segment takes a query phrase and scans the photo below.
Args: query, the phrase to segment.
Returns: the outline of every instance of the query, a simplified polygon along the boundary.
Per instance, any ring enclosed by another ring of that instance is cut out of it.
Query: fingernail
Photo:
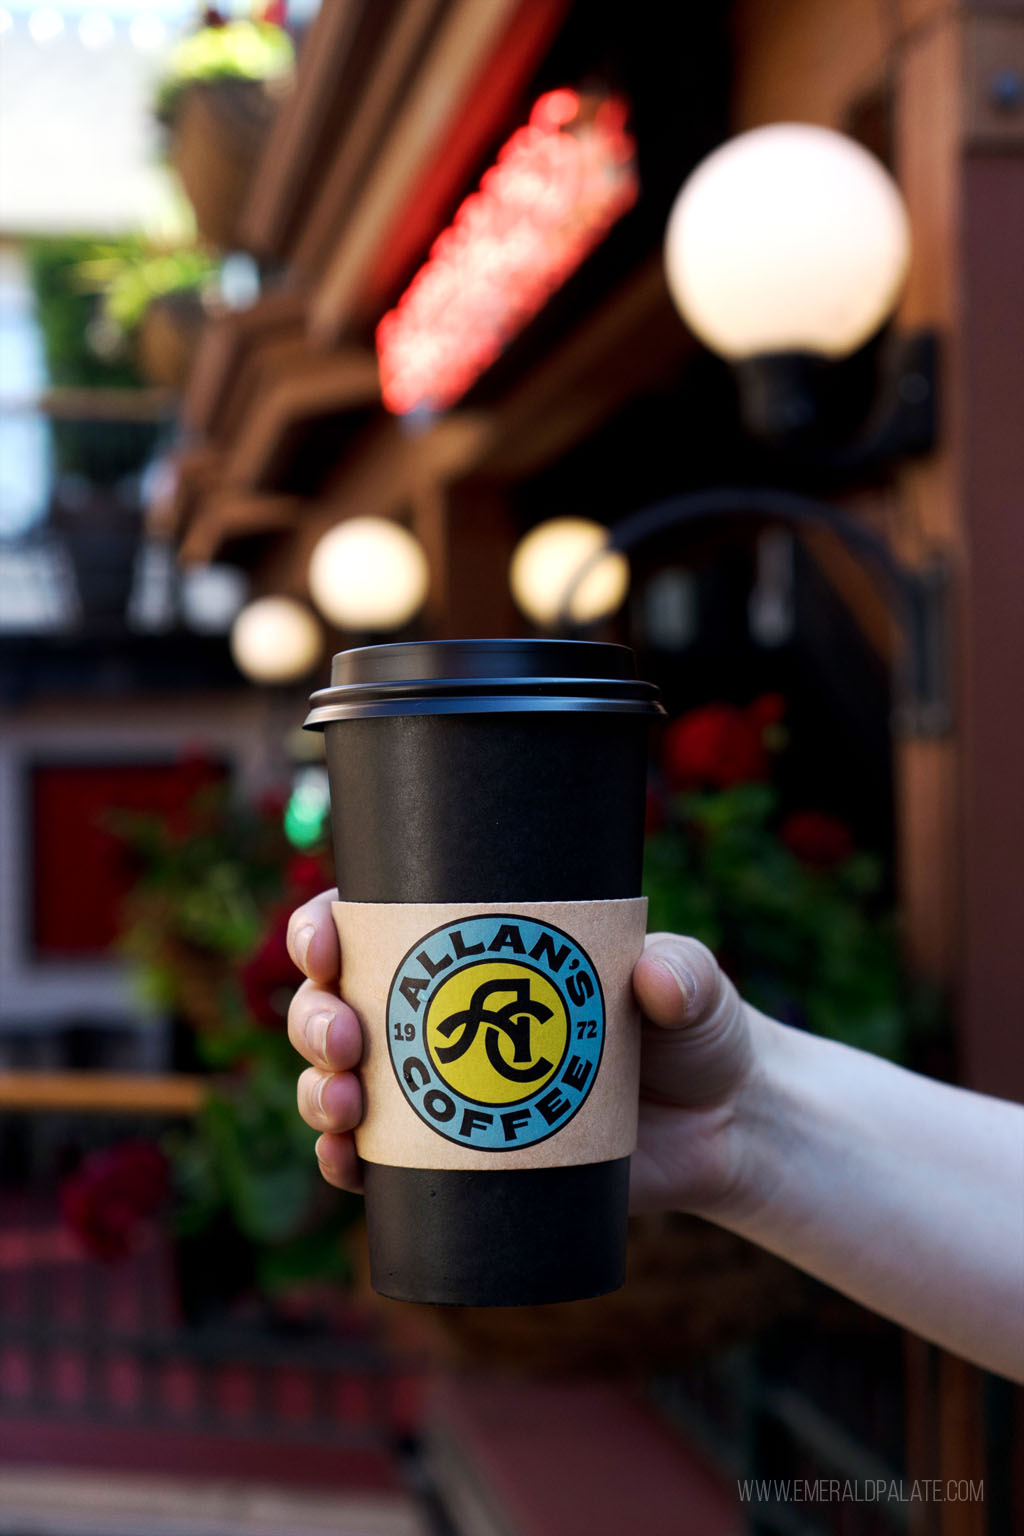
[[[336,1016],[335,1012],[323,1011],[311,1016],[307,1021],[305,1027],[305,1038],[310,1051],[320,1059],[326,1061],[329,1030]]]
[[[315,927],[311,925],[305,925],[290,936],[289,948],[294,961],[299,968],[305,971],[308,954],[312,941],[315,935]]]
[[[320,1074],[318,1081],[314,1089],[313,1096],[313,1105],[316,1112],[321,1115],[325,1114],[324,1104],[323,1102],[325,1090],[330,1078],[330,1074]]]
[[[696,1000],[698,988],[696,979],[692,972],[667,952],[663,952],[656,955],[656,961],[670,973],[677,985],[683,997],[686,1011],[691,1009]]]

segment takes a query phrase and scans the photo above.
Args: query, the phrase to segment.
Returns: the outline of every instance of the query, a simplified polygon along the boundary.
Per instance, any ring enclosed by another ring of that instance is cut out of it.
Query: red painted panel
[[[109,951],[120,931],[122,904],[135,879],[129,853],[110,825],[112,814],[119,811],[143,812],[183,822],[188,806],[200,789],[226,776],[224,766],[202,756],[163,763],[74,764],[62,763],[37,764],[30,772],[30,827],[32,910],[30,942],[35,957],[45,960],[97,957]]]

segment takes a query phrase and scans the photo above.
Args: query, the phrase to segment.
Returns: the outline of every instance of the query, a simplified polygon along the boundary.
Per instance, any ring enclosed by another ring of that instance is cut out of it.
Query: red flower
[[[319,893],[332,883],[331,879],[321,859],[315,855],[306,853],[295,853],[289,860],[286,871],[286,880],[294,906]]]
[[[781,829],[781,840],[800,861],[814,868],[826,869],[842,863],[854,851],[854,840],[849,827],[838,819],[822,812],[809,810],[791,814]]]
[[[256,808],[259,815],[274,824],[279,824],[283,818],[289,799],[288,792],[279,788],[271,788],[262,792],[257,799]]]
[[[290,999],[301,977],[288,952],[286,943],[289,909],[277,914],[260,944],[240,967],[239,976],[246,1005],[254,1020],[267,1028],[280,1028],[286,1019]]]
[[[289,898],[270,915],[264,937],[240,967],[238,972],[247,1008],[254,1020],[268,1028],[279,1028],[286,1020],[290,999],[301,977],[288,952],[286,940],[290,915],[295,908],[324,890],[330,883],[330,877],[321,859],[311,854],[295,853],[289,860],[284,873]]]
[[[166,1198],[169,1184],[166,1158],[157,1146],[141,1142],[126,1142],[116,1147],[88,1154],[74,1174],[64,1181],[60,1196],[63,1215],[84,1249],[95,1257],[109,1261],[125,1257],[132,1251],[144,1222],[155,1214]]]
[[[723,790],[742,783],[762,781],[768,776],[770,758],[763,739],[764,727],[747,712],[726,704],[712,704],[692,711],[672,722],[664,733],[663,766],[666,778],[673,788],[680,789],[707,786]]]

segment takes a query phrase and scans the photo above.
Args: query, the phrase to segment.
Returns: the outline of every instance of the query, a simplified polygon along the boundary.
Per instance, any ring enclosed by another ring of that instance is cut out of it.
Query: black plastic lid
[[[313,694],[306,728],[318,729],[332,721],[387,715],[553,711],[613,712],[654,716],[664,714],[655,686],[638,680],[633,652],[625,646],[594,642],[559,640],[475,639],[370,646],[342,652],[333,657],[330,686]]]

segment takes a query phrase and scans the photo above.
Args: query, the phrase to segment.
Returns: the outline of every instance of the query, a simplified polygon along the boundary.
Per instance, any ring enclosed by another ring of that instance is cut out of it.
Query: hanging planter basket
[[[147,307],[136,337],[136,353],[140,370],[149,383],[181,392],[186,384],[207,312],[200,294],[194,290],[183,290],[157,297]]]
[[[241,249],[239,226],[252,178],[267,138],[281,90],[281,83],[230,78],[194,83],[181,92],[175,104],[171,126],[170,157],[194,210],[198,230],[203,240],[222,250]]]

